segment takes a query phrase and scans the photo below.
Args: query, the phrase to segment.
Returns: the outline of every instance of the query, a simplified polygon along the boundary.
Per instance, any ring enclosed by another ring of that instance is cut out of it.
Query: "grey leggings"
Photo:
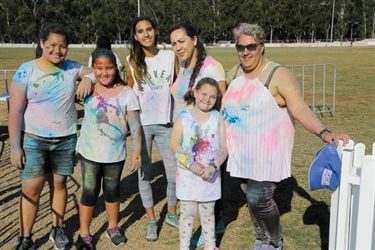
[[[148,125],[142,126],[142,152],[141,150],[142,163],[141,167],[138,171],[139,190],[143,205],[146,208],[150,208],[154,206],[151,183],[153,177],[151,153],[152,153],[152,142],[154,141],[162,158],[167,180],[167,198],[168,206],[176,206],[177,202],[176,191],[176,179],[177,161],[175,158],[173,153],[170,148],[170,141],[172,129],[172,125],[170,124],[162,125],[159,124],[155,125]]]
[[[255,231],[257,239],[262,241],[266,245],[271,244],[277,247],[282,240],[282,232],[280,222],[280,216],[278,208],[273,198],[274,193],[278,185],[274,182],[270,182],[266,181],[260,182],[248,179],[243,181],[241,185],[242,190],[245,192],[247,200],[249,210]]]

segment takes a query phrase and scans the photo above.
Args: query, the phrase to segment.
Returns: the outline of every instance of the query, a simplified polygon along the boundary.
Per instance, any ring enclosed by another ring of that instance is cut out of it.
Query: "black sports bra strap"
[[[270,82],[276,69],[282,67],[281,65],[276,65],[272,70],[269,75],[267,80],[264,86],[268,89]]]

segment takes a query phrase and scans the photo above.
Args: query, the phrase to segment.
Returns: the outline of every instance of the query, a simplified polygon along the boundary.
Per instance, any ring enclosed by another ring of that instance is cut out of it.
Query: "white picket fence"
[[[372,146],[372,155],[365,155],[366,146],[362,143],[356,144],[351,140],[344,148],[341,141],[337,149],[342,160],[341,179],[340,186],[331,194],[331,209],[329,241],[329,250],[368,250],[375,249],[375,162],[375,142]]]

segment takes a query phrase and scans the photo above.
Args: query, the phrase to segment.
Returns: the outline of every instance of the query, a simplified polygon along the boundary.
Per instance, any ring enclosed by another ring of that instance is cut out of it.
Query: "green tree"
[[[47,22],[58,22],[64,25],[70,33],[72,43],[95,43],[98,36],[105,34],[115,43],[128,39],[131,22],[137,15],[138,2],[140,2],[140,14],[148,16],[157,23],[159,34],[159,42],[169,41],[169,30],[176,24],[186,20],[192,22],[197,28],[205,43],[216,43],[222,40],[232,40],[232,30],[239,22],[245,22],[258,24],[264,28],[269,41],[280,40],[315,41],[321,39],[328,40],[330,36],[333,1],[335,1],[334,22],[334,34],[337,39],[366,38],[373,36],[375,25],[375,0],[309,0],[304,1],[286,0],[246,0],[242,1],[220,0],[202,0],[198,1],[184,0],[0,0],[0,41],[16,43],[29,43],[35,41],[41,25]]]

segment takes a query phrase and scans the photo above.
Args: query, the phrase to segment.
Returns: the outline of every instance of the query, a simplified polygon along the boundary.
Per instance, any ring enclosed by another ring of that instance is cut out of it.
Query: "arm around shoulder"
[[[80,80],[77,87],[76,94],[79,99],[82,99],[89,95],[92,91],[93,90],[93,86],[97,83],[97,80],[94,73],[93,72],[91,67],[83,66],[81,73],[78,80]]]

